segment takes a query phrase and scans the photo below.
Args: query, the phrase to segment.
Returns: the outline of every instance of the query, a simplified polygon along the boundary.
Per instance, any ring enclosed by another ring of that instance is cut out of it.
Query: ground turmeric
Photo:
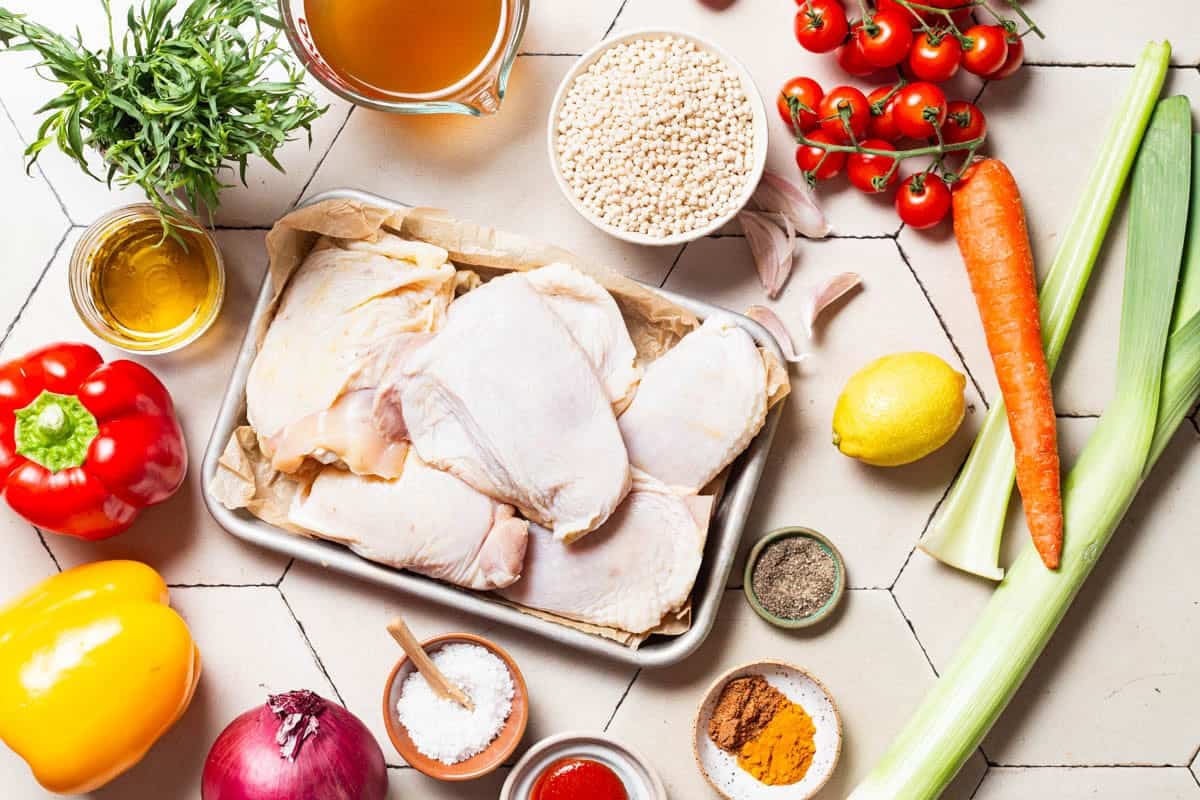
[[[760,782],[770,785],[786,785],[793,784],[803,779],[811,764],[815,750],[815,727],[810,717],[803,708],[793,702],[786,702],[779,709],[763,731],[755,738],[745,743],[738,756],[738,764]]]

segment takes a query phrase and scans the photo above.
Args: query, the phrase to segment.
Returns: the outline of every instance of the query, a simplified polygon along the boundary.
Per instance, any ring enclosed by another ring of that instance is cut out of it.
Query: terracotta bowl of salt
[[[405,682],[416,671],[413,663],[405,656],[392,668],[384,688],[382,710],[387,732],[393,746],[406,763],[427,776],[442,781],[466,781],[476,779],[491,773],[504,763],[514,752],[524,735],[528,720],[528,693],[523,675],[510,655],[489,639],[466,633],[451,633],[431,638],[422,642],[422,646],[432,658],[443,647],[450,644],[467,644],[480,646],[498,658],[507,668],[512,680],[514,691],[510,712],[500,731],[482,752],[453,764],[448,764],[422,754],[405,726],[401,723],[397,708]]]

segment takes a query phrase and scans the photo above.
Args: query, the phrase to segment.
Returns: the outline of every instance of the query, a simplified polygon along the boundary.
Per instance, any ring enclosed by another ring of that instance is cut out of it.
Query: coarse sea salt
[[[399,720],[421,754],[446,764],[456,764],[482,752],[498,735],[511,712],[515,688],[511,674],[503,661],[484,647],[472,644],[447,644],[431,654],[431,660],[451,683],[461,688],[474,703],[474,711],[469,711],[452,700],[439,697],[420,673],[414,670],[403,683],[397,706]]]

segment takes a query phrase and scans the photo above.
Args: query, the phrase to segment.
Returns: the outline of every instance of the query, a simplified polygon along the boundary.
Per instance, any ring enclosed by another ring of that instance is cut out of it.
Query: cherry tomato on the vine
[[[1022,37],[1015,34],[1009,34],[1007,41],[1007,55],[1004,64],[996,71],[986,76],[990,80],[999,80],[1007,78],[1014,74],[1022,65],[1024,60],[1024,46]]]
[[[838,48],[836,55],[840,67],[849,74],[856,77],[865,77],[875,72],[877,68],[867,62],[858,42],[857,30],[861,27],[862,22],[855,22],[850,26],[851,35],[847,42]]]
[[[946,16],[938,11],[914,9],[910,10],[894,0],[876,0],[876,10],[898,10],[904,13],[914,25],[918,18],[926,24],[931,26],[944,25],[946,21]],[[956,25],[960,28],[969,23],[969,19],[972,8],[966,4],[970,0],[920,0],[919,5],[948,10],[955,9],[951,13],[951,17]]]
[[[895,202],[898,215],[905,224],[916,229],[924,229],[936,225],[945,218],[951,208],[951,192],[940,176],[927,173],[919,173],[905,178],[897,191]]]
[[[965,69],[974,74],[985,77],[1001,69],[1005,64],[1007,57],[1007,32],[1003,27],[996,25],[976,25],[964,31],[970,42],[963,49],[962,63]]]
[[[909,84],[901,89],[897,96],[895,112],[896,123],[900,131],[906,136],[917,139],[937,136],[937,131],[945,122],[947,111],[947,102],[944,92],[937,86],[928,82],[920,81]]]
[[[856,152],[848,155],[846,164],[847,176],[850,183],[864,193],[871,194],[879,193],[895,183],[898,178],[898,172],[893,169],[896,160],[890,157],[869,153]],[[895,146],[889,142],[877,139],[869,139],[860,145],[868,149],[888,151],[895,151]]]
[[[874,67],[883,68],[894,66],[904,60],[912,43],[913,38],[911,17],[899,11],[891,10],[878,11],[855,30],[855,38],[866,62]]]
[[[821,129],[833,137],[835,141],[843,143],[864,138],[870,121],[870,106],[864,94],[853,86],[839,86],[830,90],[823,98],[818,108]]]
[[[982,112],[972,103],[959,100],[948,103],[946,120],[942,128],[943,141],[948,144],[956,144],[980,138],[986,134],[986,119]]]
[[[842,44],[848,34],[848,23],[844,8],[839,0],[803,0],[795,17],[794,28],[795,36],[800,45],[811,52],[823,53],[832,51]]]
[[[791,113],[787,98],[795,97],[802,106],[806,106],[809,110],[799,109],[798,116],[802,131],[807,132],[818,125],[817,110],[824,93],[819,84],[811,78],[800,76],[791,79],[785,83],[777,97],[777,109],[781,117],[789,126],[793,127]]]
[[[828,152],[820,146],[801,143],[797,148],[795,158],[798,168],[807,173],[811,173],[816,180],[825,180],[836,176],[842,168],[846,160],[846,152]],[[812,141],[821,144],[839,144],[836,140],[824,130],[819,129],[805,135]]]
[[[872,138],[892,142],[898,141],[902,136],[895,120],[895,109],[898,92],[887,98],[894,88],[890,86],[882,86],[872,91],[867,97],[871,110],[871,117],[868,127],[868,135]]]
[[[922,80],[938,83],[948,80],[958,72],[963,49],[957,38],[950,32],[942,30],[932,32],[922,32],[917,35],[908,54],[908,66],[913,75]]]

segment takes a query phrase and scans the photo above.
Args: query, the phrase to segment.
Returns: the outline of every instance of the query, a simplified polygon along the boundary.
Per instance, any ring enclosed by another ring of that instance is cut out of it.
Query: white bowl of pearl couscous
[[[767,155],[767,114],[761,97],[747,69],[714,44],[691,34],[662,30],[638,30],[603,41],[580,58],[559,85],[548,120],[548,154],[559,187],[573,207],[591,223],[616,238],[643,245],[678,245],[718,231],[746,205],[761,178]]]

